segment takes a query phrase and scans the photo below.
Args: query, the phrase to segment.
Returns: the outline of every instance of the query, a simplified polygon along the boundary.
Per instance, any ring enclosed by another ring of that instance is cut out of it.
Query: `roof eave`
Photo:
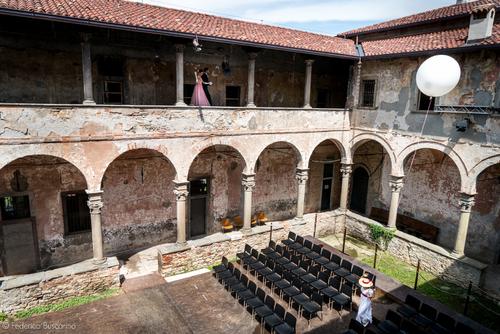
[[[0,9],[0,15],[14,16],[18,17],[39,19],[43,20],[74,24],[93,27],[104,28],[145,33],[174,37],[192,39],[195,34],[165,30],[110,23],[106,22],[82,19],[49,14],[45,14],[1,8]],[[299,48],[295,48],[276,45],[245,41],[219,37],[198,35],[199,38],[205,41],[224,43],[263,48],[281,51],[293,52],[311,55],[352,60],[358,59],[357,55],[352,55],[330,52],[325,52]],[[354,51],[354,43],[353,48]]]
[[[420,21],[404,24],[370,30],[363,31],[352,33],[346,34],[348,33],[343,33],[337,34],[337,37],[354,38],[352,37],[367,35],[375,33],[390,31],[395,30],[417,26],[423,25],[430,24],[440,21],[451,20],[459,18],[466,17],[470,16],[470,12],[465,14],[460,14],[451,16],[432,19],[430,20]]]
[[[470,52],[487,49],[500,49],[500,44],[488,44],[486,45],[479,45],[463,46],[455,48],[441,49],[431,50],[427,50],[411,52],[406,52],[389,54],[373,55],[372,56],[366,55],[362,58],[365,60],[372,60],[394,58],[407,57],[412,56],[417,57],[415,56],[420,56],[451,53]]]

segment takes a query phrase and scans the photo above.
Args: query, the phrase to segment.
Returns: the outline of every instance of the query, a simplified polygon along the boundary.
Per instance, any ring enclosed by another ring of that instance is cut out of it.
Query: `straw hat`
[[[373,287],[373,283],[367,274],[364,274],[358,281],[358,282],[361,287],[368,288]]]

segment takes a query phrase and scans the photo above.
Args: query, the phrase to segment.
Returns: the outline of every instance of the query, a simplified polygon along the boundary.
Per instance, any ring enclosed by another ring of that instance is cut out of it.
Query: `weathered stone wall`
[[[231,259],[235,257],[237,253],[242,251],[246,243],[259,250],[266,247],[269,242],[269,229],[262,233],[246,235],[239,234],[232,240],[210,243],[206,243],[200,246],[194,246],[185,251],[162,254],[162,272],[164,276],[169,276],[210,266],[221,261],[221,257],[225,256]],[[304,222],[299,222],[292,220],[277,223],[281,229],[273,230],[272,239],[278,241],[287,237],[290,230],[301,235],[312,235],[314,230],[314,220],[315,214],[309,214],[304,216]],[[338,211],[329,211],[331,212],[318,213],[318,219],[316,232],[318,236],[326,235],[343,231],[343,224],[342,219],[338,218],[340,214]]]
[[[410,235],[398,231],[396,235],[389,244],[387,251],[392,255],[410,264],[416,266],[419,258],[422,269],[446,280],[457,284],[467,288],[470,281],[476,286],[480,286],[481,281],[482,272],[487,266],[472,259],[464,258],[459,259],[452,256],[451,252],[438,246],[428,243]],[[348,234],[361,239],[369,241],[372,240],[369,224],[379,224],[374,221],[356,214],[349,212],[346,216],[346,226]]]
[[[109,166],[103,178],[103,198],[102,221],[105,251],[111,253],[143,247],[166,242],[172,242],[176,240],[176,203],[173,188],[173,181],[175,177],[175,171],[170,162],[156,152],[145,150],[132,150],[122,155]]]
[[[293,218],[295,216],[297,203],[297,192],[296,167],[298,163],[297,155],[291,147],[285,143],[276,143],[265,149],[261,154],[256,164],[255,173],[255,182],[256,184],[253,195],[253,204],[254,212],[258,212],[262,211],[272,220],[280,220]]]
[[[356,108],[352,118],[352,125],[382,130],[393,130],[401,132],[420,133],[425,115],[421,113],[416,113],[418,106],[418,89],[416,85],[416,74],[418,67],[426,58],[401,58],[386,60],[364,60],[362,67],[361,79],[377,79],[376,104],[376,109]],[[473,53],[466,53],[452,56],[460,63],[462,74],[459,83],[453,91],[438,100],[436,104],[449,105],[459,105],[470,104],[500,107],[500,96],[499,92],[500,82],[500,59],[496,51],[482,51]],[[449,138],[453,141],[464,140],[488,144],[500,144],[500,121],[498,117],[490,117],[483,115],[467,115],[473,123],[466,132],[456,132],[455,127],[455,122],[463,119],[463,115],[451,114],[435,114],[431,112],[427,120],[423,134],[428,136]]]
[[[118,264],[116,258],[108,260],[109,266],[106,265],[98,269],[90,264],[83,263],[79,265],[87,268],[76,273],[71,273],[73,266],[56,270],[62,273],[54,273],[56,271],[46,272],[47,277],[43,277],[41,273],[26,275],[20,279],[24,279],[26,283],[19,282],[14,284],[8,281],[0,289],[0,313],[13,314],[19,311],[28,309],[33,307],[57,303],[73,297],[84,296],[106,291],[107,289],[119,287]],[[64,274],[61,271],[67,270]],[[73,268],[78,271],[77,267]],[[33,278],[32,282],[29,278]]]

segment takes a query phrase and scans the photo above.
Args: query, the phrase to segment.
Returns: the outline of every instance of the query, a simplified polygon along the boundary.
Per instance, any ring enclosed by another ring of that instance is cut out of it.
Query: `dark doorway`
[[[321,211],[330,210],[331,208],[331,195],[332,191],[333,171],[333,163],[328,163],[323,165],[323,179],[322,183],[321,202]]]
[[[209,191],[209,180],[210,179],[206,178],[199,179],[190,181],[190,216],[189,233],[190,237],[194,237],[206,234],[206,229],[207,207]]]
[[[369,176],[366,170],[362,167],[358,167],[353,171],[352,182],[352,187],[350,205],[351,210],[362,214],[366,214],[366,206],[368,187]]]

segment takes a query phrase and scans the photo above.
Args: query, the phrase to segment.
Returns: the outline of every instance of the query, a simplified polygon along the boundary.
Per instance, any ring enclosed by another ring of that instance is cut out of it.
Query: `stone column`
[[[459,202],[461,209],[460,217],[454,249],[453,249],[452,253],[457,256],[464,256],[464,252],[470,217],[471,211],[474,204],[475,204],[474,195],[467,194],[462,192]]]
[[[101,210],[103,206],[102,195],[103,191],[91,191],[87,190],[88,199],[87,204],[90,210],[91,227],[93,250],[93,257],[95,263],[102,263],[106,261],[106,259],[103,254],[103,240],[102,236],[101,215]]]
[[[183,59],[184,45],[180,44],[175,44],[176,56],[176,106],[186,106],[184,99],[184,63]]]
[[[350,178],[352,171],[352,165],[348,164],[342,164],[340,169],[342,176],[341,192],[340,199],[340,208],[343,210],[347,210],[347,201],[349,190],[349,184]]]
[[[305,61],[306,65],[305,87],[304,92],[304,108],[311,108],[310,102],[311,88],[312,67],[314,60],[310,59],[309,59]]]
[[[391,176],[389,183],[391,190],[391,200],[388,220],[387,224],[389,228],[396,228],[396,224],[399,202],[400,196],[400,192],[404,184],[403,181],[403,177],[395,176]]]
[[[87,33],[82,35],[83,40],[81,44],[82,50],[82,60],[83,82],[83,87],[84,97],[83,104],[90,105],[96,105],[93,96],[92,70],[91,49],[89,39],[90,37]]]
[[[251,224],[252,202],[252,193],[255,186],[255,174],[242,174],[242,184],[244,193],[243,206],[243,231],[249,231],[251,228]]]
[[[300,169],[298,168],[296,172],[296,178],[298,182],[298,190],[297,207],[297,211],[296,218],[302,218],[304,213],[305,195],[306,189],[306,185],[308,178],[308,173],[309,169]]]
[[[253,53],[249,53],[248,66],[248,81],[247,102],[247,107],[256,107],[255,103],[254,102],[255,80],[255,63],[257,55],[257,53],[251,52]]]
[[[176,204],[177,226],[177,245],[186,245],[186,202],[189,194],[188,187],[189,182],[174,182],[174,193],[176,196]]]

